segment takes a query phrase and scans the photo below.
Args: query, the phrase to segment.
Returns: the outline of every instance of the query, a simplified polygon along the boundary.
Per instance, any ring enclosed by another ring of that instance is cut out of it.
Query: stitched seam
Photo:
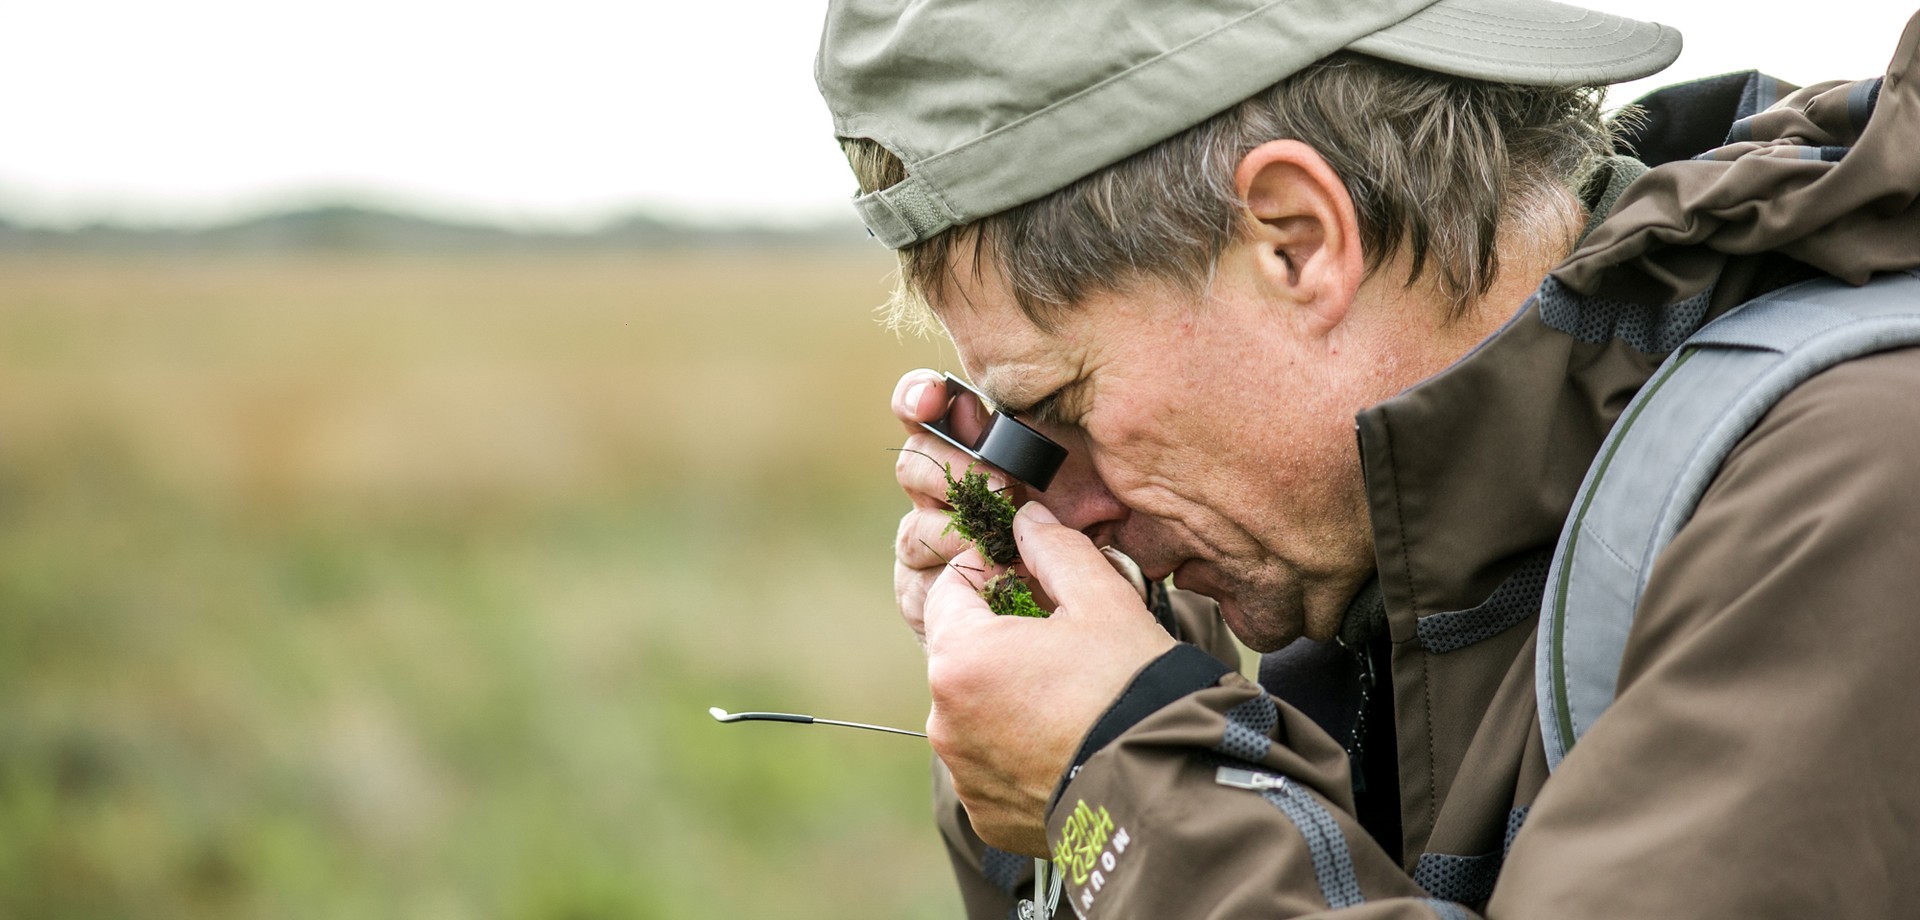
[[[1397,479],[1397,464],[1392,431],[1383,426],[1386,442],[1390,470],[1396,471],[1393,481],[1393,490],[1396,532],[1402,536],[1399,551],[1411,607],[1416,613],[1419,608],[1414,582],[1411,572],[1410,559],[1405,544],[1405,533],[1404,516],[1400,492]]]
[[[1431,7],[1425,16],[1408,22],[1406,28],[1446,35],[1445,26],[1463,26],[1473,31],[1475,39],[1482,39],[1486,29],[1497,29],[1509,34],[1539,33],[1542,37],[1578,40],[1586,36],[1635,31],[1634,26],[1630,23],[1589,16],[1578,16],[1572,19],[1538,20],[1510,19],[1496,16],[1485,18],[1463,15]],[[1564,26],[1573,26],[1579,31],[1569,32]]]
[[[1473,26],[1494,25],[1519,30],[1561,33],[1561,29],[1546,27],[1551,26],[1563,26],[1582,22],[1596,17],[1585,11],[1567,10],[1575,15],[1566,18],[1544,19],[1524,19],[1507,17],[1491,13],[1471,15],[1438,8],[1430,8],[1424,11],[1427,21],[1445,21]],[[1595,27],[1607,25],[1606,20],[1601,19]],[[1534,25],[1545,22],[1546,26]]]
[[[1427,836],[1429,840],[1434,832],[1434,822],[1440,821],[1440,781],[1433,777],[1438,771],[1433,765],[1439,762],[1434,759],[1434,675],[1432,671],[1432,656],[1424,651],[1421,655],[1421,705],[1427,709]]]
[[[1431,686],[1429,655],[1421,651],[1423,713],[1427,727],[1426,743],[1429,760],[1426,772],[1429,782],[1429,812],[1427,818],[1430,830],[1436,818],[1437,786],[1433,768],[1435,763],[1433,743]],[[1419,606],[1408,554],[1404,545],[1399,549],[1411,607],[1417,612]],[[1404,542],[1405,529],[1403,508],[1396,475],[1393,490],[1396,527]],[[1398,470],[1392,431],[1384,427],[1390,469]]]
[[[1427,44],[1414,42],[1402,37],[1377,34],[1369,37],[1383,44],[1407,48],[1420,48],[1431,47]],[[1541,49],[1538,43],[1509,42],[1498,41],[1484,36],[1477,36],[1476,40],[1495,46],[1535,50]],[[1626,43],[1631,36],[1602,44],[1576,43],[1563,43],[1573,47],[1584,48],[1603,49]],[[1461,56],[1484,60],[1504,60],[1490,55],[1464,53],[1454,50]],[[1458,38],[1450,33],[1436,32],[1435,36],[1441,38]]]
[[[1561,38],[1560,44],[1574,44],[1590,46],[1592,36],[1615,35],[1609,45],[1628,41],[1638,30],[1630,23],[1600,19],[1589,25],[1578,25],[1578,31],[1571,33],[1565,29],[1555,29],[1555,25],[1573,25],[1582,19],[1554,19],[1545,26],[1533,24],[1532,19],[1511,19],[1496,16],[1484,19],[1428,8],[1426,17],[1412,17],[1400,25],[1401,30],[1444,38],[1461,38],[1460,34],[1447,27],[1467,27],[1475,40],[1519,48],[1538,48],[1538,43],[1503,42],[1485,34],[1488,29],[1500,29],[1507,37],[1528,38],[1528,33],[1538,33],[1538,38]],[[1391,41],[1399,36],[1383,36]]]
[[[954,219],[945,227],[938,228],[934,233],[918,239],[926,239],[961,222],[959,214],[945,194],[931,182],[922,177],[915,176],[910,169],[906,180],[884,189],[880,189],[870,194],[877,196],[893,191],[917,179],[921,191],[935,199],[946,213],[945,216]],[[901,220],[912,228],[912,223],[902,215]],[[891,198],[884,199],[891,207]]]
[[[1616,423],[1595,463],[1594,479],[1577,499],[1578,503],[1563,551],[1555,550],[1559,563],[1555,596],[1552,601],[1552,619],[1543,618],[1543,628],[1550,628],[1553,641],[1548,645],[1549,687],[1553,697],[1551,708],[1560,734],[1561,757],[1569,753],[1577,738],[1573,723],[1565,649],[1569,626],[1566,611],[1573,557],[1585,530],[1585,520],[1599,486],[1628,431],[1637,421],[1646,404],[1641,398],[1650,401],[1658,392],[1695,354],[1695,349],[1678,352],[1637,396],[1625,416]]]
[[[1616,562],[1627,568],[1631,569],[1635,566],[1627,560],[1624,554],[1617,550],[1595,531],[1583,528],[1587,537],[1613,557]]]

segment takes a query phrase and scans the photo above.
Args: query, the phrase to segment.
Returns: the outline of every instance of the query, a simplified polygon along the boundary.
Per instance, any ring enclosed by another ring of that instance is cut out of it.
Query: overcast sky
[[[315,200],[378,200],[460,216],[536,224],[582,224],[638,207],[715,220],[802,220],[840,213],[851,187],[810,74],[824,4],[813,0],[484,2],[480,0],[166,0],[0,0],[0,213],[60,223],[103,218],[193,223]],[[1798,82],[1881,73],[1916,0],[1835,0],[1815,8],[1780,3],[1780,16],[1728,15],[1734,4],[1683,0],[1597,0],[1604,9],[1678,26],[1688,47],[1676,65],[1656,80],[1615,95],[1621,101],[1662,82],[1755,67]]]

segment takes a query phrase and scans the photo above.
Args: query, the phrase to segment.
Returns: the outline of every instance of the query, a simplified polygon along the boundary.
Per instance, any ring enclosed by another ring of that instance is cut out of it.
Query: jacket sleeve
[[[1615,704],[1572,751],[1529,809],[1483,915],[1490,919],[1908,917],[1920,903],[1920,731],[1914,730],[1920,687],[1920,487],[1913,458],[1920,457],[1920,349],[1850,361],[1791,392],[1742,442],[1654,569],[1631,631]],[[1351,818],[1345,760],[1338,745],[1296,711],[1178,647],[1144,669],[1091,734],[1049,811],[1048,830],[1074,908],[1087,918],[1474,917],[1461,905],[1428,899]]]
[[[953,867],[969,920],[1004,920],[1013,916],[1019,899],[1032,897],[1033,860],[988,846],[975,835],[963,807],[952,788],[950,775],[936,757],[933,761],[933,797],[936,822]],[[1204,596],[1140,582],[1153,612],[1173,636],[1224,668],[1239,668],[1239,647],[1218,614],[1218,605]]]
[[[1304,715],[1189,647],[1176,647],[1143,669],[1090,733],[1073,770],[1049,810],[1048,838],[1065,880],[1065,899],[1081,917],[1232,918],[1287,918],[1342,910],[1341,917],[1464,918],[1457,906],[1430,900],[1354,820],[1347,756],[1339,744]]]

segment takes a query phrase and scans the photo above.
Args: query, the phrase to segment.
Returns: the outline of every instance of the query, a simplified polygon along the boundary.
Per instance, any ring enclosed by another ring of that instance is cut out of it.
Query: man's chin
[[[1244,610],[1224,599],[1221,603],[1221,615],[1231,631],[1240,642],[1252,650],[1263,654],[1284,648],[1300,637],[1301,633],[1297,628],[1291,629],[1269,617],[1249,617]]]
[[[1250,592],[1217,582],[1209,569],[1199,564],[1190,562],[1181,566],[1173,575],[1173,582],[1176,587],[1212,598],[1220,605],[1221,616],[1235,636],[1250,649],[1262,653],[1275,651],[1288,645],[1301,635],[1299,616],[1287,617],[1283,604],[1271,602],[1247,602]]]

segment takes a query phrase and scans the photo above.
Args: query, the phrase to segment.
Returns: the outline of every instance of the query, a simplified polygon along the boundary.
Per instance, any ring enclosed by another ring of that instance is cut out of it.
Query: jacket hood
[[[1667,120],[1635,133],[1628,141],[1657,163],[1625,192],[1610,215],[1551,276],[1578,293],[1660,305],[1683,300],[1712,287],[1732,258],[1762,253],[1782,255],[1853,284],[1864,284],[1872,274],[1920,266],[1920,109],[1920,17],[1908,23],[1885,77],[1853,82],[1826,82],[1800,89],[1768,106],[1779,83],[1752,72],[1681,87],[1642,102],[1657,115],[1688,96],[1700,107],[1719,105],[1738,87],[1737,119],[1726,129],[1724,146],[1702,152],[1685,150],[1688,130]],[[1762,291],[1733,294],[1743,302]]]
[[[1424,616],[1482,608],[1508,582],[1529,581],[1551,551],[1586,468],[1622,409],[1668,354],[1703,323],[1769,290],[1822,272],[1859,284],[1877,272],[1920,266],[1920,135],[1920,15],[1909,24],[1885,78],[1797,88],[1751,71],[1673,87],[1641,100],[1648,118],[1626,141],[1652,168],[1617,156],[1589,186],[1589,202],[1605,217],[1501,330],[1444,372],[1363,412],[1356,418],[1376,545],[1376,563],[1394,642],[1415,639]]]

